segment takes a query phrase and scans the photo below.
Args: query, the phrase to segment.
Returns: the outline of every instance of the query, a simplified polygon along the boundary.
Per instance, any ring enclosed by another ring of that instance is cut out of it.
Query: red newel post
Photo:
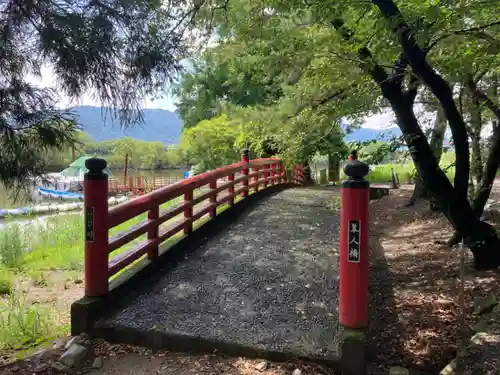
[[[84,176],[84,231],[85,238],[84,242],[85,260],[85,296],[94,297],[107,295],[109,290],[108,279],[108,225],[107,221],[108,215],[108,175],[103,172],[107,165],[105,159],[91,158],[85,161],[85,167],[89,170]]]
[[[367,304],[368,290],[368,215],[369,193],[369,182],[363,178],[369,173],[368,165],[354,158],[345,166],[344,171],[348,179],[342,183],[341,195],[340,256],[340,286],[339,319],[341,325],[346,328],[353,329],[361,329],[366,327],[368,322]]]
[[[248,163],[249,161],[249,153],[248,149],[244,149],[242,154],[242,158],[241,161],[244,162]],[[249,172],[249,170],[250,169],[246,168],[242,170],[242,174],[245,176],[248,176]],[[248,178],[243,181],[243,186],[248,188],[249,183]],[[248,190],[242,192],[241,196],[245,198],[248,197]]]

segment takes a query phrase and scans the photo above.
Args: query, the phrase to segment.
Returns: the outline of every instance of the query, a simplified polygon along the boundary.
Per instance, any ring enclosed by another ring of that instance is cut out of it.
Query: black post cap
[[[348,163],[344,168],[344,172],[349,178],[341,184],[343,188],[361,188],[365,189],[369,188],[369,182],[363,178],[369,173],[369,167],[367,164],[355,159]]]
[[[349,163],[344,167],[344,173],[352,179],[354,179],[358,180],[362,179],[367,175],[369,171],[369,167],[367,164],[360,161],[356,159]]]
[[[90,158],[85,161],[85,164],[86,168],[90,171],[87,173],[94,174],[103,174],[103,170],[107,167],[107,161],[101,158]]]

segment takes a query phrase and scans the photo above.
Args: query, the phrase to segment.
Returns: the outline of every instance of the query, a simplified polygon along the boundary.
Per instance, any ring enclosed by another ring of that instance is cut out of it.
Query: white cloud
[[[363,123],[362,127],[371,129],[382,130],[396,126],[395,117],[392,111],[384,111],[384,112],[376,115],[370,116],[365,118],[365,122]]]

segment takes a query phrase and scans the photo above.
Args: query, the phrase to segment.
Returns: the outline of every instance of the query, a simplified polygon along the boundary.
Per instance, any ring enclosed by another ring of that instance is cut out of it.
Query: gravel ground
[[[330,209],[326,201],[332,200],[339,190],[309,189],[288,189],[261,201],[221,234],[210,240],[163,277],[123,310],[98,325],[103,331],[112,335],[119,331],[154,332],[162,347],[165,341],[171,347],[173,340],[192,340],[192,344],[236,346],[266,352],[285,352],[292,356],[317,357],[333,360],[337,358],[338,304],[338,213]]]

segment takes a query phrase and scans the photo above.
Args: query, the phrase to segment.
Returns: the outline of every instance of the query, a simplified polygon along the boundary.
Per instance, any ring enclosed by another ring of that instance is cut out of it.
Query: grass
[[[67,330],[67,323],[61,315],[54,298],[59,293],[55,291],[46,294],[40,291],[41,288],[56,288],[54,274],[63,274],[62,280],[80,279],[83,268],[83,254],[82,247],[83,241],[82,219],[80,215],[62,215],[48,219],[43,223],[37,220],[26,224],[21,224],[14,222],[7,223],[0,231],[0,350],[25,348],[36,345]]]
[[[413,181],[416,171],[413,162],[403,164],[383,164],[375,166],[374,170],[370,171],[366,178],[371,183],[390,183],[392,180],[392,169],[398,175],[400,183],[404,183],[407,174]],[[455,169],[453,165],[454,161],[454,153],[444,153],[441,159],[440,166],[449,178],[452,182],[455,174]],[[341,180],[345,179],[344,171],[341,171]]]
[[[69,330],[69,305],[83,294],[84,244],[83,215],[78,214],[62,214],[42,219],[38,218],[22,223],[12,221],[5,224],[0,230],[0,352],[10,353],[17,352],[36,346],[40,343],[62,335]],[[111,236],[148,218],[144,213],[110,230]],[[120,254],[146,238],[145,234],[112,253],[110,257]],[[159,207],[163,210],[182,201],[182,196]],[[206,216],[193,223],[195,229],[208,220]],[[177,241],[182,235],[182,231],[167,241],[167,245]],[[225,204],[217,208],[217,213],[224,211],[229,205]],[[129,266],[141,261],[142,257]],[[236,197],[235,202],[242,198]]]

